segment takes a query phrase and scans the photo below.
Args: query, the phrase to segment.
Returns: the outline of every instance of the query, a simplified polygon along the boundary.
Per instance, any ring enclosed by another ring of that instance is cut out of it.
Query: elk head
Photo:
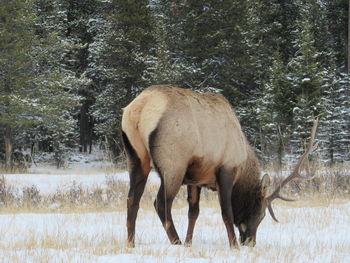
[[[266,197],[268,189],[270,185],[270,178],[266,173],[257,187],[257,188],[250,193],[248,198],[251,200],[247,202],[248,207],[245,208],[243,213],[238,214],[235,218],[235,225],[238,227],[240,235],[240,241],[241,245],[249,246],[253,247],[256,243],[256,233],[259,225],[265,216],[265,211],[268,206],[268,202],[265,197]]]
[[[310,140],[308,146],[303,154],[296,164],[292,171],[290,175],[283,180],[270,195],[267,195],[267,192],[270,185],[270,180],[269,175],[265,174],[260,182],[259,189],[256,193],[257,196],[251,198],[255,201],[250,204],[251,208],[247,210],[248,214],[243,217],[243,219],[237,218],[237,221],[235,223],[238,227],[240,234],[240,244],[248,246],[255,246],[256,240],[256,235],[257,229],[259,225],[265,216],[265,211],[267,207],[270,214],[275,221],[278,222],[274,213],[271,205],[273,200],[278,198],[287,201],[294,201],[294,200],[284,197],[280,194],[280,190],[290,181],[296,178],[307,179],[312,179],[315,172],[316,171],[312,171],[307,177],[301,176],[301,170],[309,154],[314,151],[317,147],[319,143],[314,143],[318,123],[318,119],[315,119],[312,127]]]

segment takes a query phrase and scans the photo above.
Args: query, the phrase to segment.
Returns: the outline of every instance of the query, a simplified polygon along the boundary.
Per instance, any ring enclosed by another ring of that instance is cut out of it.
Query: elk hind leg
[[[188,215],[188,226],[185,243],[189,247],[192,243],[193,232],[194,230],[195,224],[199,214],[199,205],[200,197],[201,187],[190,185],[187,186],[188,196],[188,202],[189,206]]]
[[[184,178],[187,167],[187,163],[184,158],[171,158],[175,153],[179,153],[181,151],[177,147],[177,143],[172,141],[166,136],[163,134],[167,134],[168,130],[162,130],[162,126],[160,125],[149,135],[149,148],[154,167],[160,176],[161,183],[154,205],[160,219],[169,239],[172,244],[181,244],[179,237],[173,222],[171,211],[173,201],[181,186]]]
[[[139,207],[139,203],[145,187],[147,180],[149,171],[143,171],[140,160],[135,151],[131,145],[125,133],[123,133],[123,139],[125,151],[127,156],[128,168],[129,172],[130,184],[128,195],[127,204],[127,230],[128,234],[127,241],[129,247],[135,247],[135,228],[137,215]]]
[[[171,244],[180,245],[181,243],[177,232],[173,222],[171,211],[173,201],[175,197],[181,186],[181,184],[172,184],[169,188],[170,184],[164,183],[165,179],[161,175],[161,184],[155,201],[154,202],[154,206],[160,219],[169,239]]]

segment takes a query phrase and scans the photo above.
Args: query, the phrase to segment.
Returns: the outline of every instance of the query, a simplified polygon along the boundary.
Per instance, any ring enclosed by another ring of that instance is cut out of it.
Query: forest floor
[[[274,205],[275,213],[281,223],[275,223],[268,213],[258,229],[257,244],[254,248],[241,247],[235,250],[229,249],[226,233],[222,220],[216,193],[204,190],[201,202],[201,210],[194,233],[193,245],[190,247],[170,245],[164,230],[153,207],[153,202],[160,182],[156,173],[151,173],[138,213],[136,233],[136,247],[132,249],[126,247],[126,196],[128,188],[128,173],[117,169],[112,169],[104,163],[80,158],[70,169],[55,169],[48,165],[30,168],[29,173],[2,174],[0,184],[0,256],[1,262],[27,263],[32,262],[99,262],[103,263],[116,262],[348,262],[350,255],[350,193],[338,194],[331,192],[299,195],[300,199],[295,202],[276,201]],[[187,207],[185,189],[181,189],[173,207],[173,217],[181,240],[185,237],[187,225]]]

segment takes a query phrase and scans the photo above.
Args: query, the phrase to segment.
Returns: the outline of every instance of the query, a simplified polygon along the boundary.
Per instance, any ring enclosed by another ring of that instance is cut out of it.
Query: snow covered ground
[[[0,262],[18,262],[22,263],[37,262],[93,262],[98,263],[121,262],[282,262],[349,262],[350,254],[350,200],[335,201],[328,204],[313,202],[302,207],[296,203],[275,203],[275,213],[281,223],[274,223],[268,213],[259,228],[256,247],[252,248],[242,247],[238,250],[230,250],[220,212],[218,202],[205,203],[202,199],[200,215],[195,230],[192,247],[176,246],[171,245],[151,204],[147,205],[141,204],[137,220],[136,239],[136,248],[130,249],[126,247],[126,210],[124,205],[114,212],[80,213],[74,210],[69,213],[24,213],[18,212],[11,214],[0,213]],[[103,188],[107,176],[113,176],[116,180],[128,181],[127,172],[93,172],[85,173],[81,170],[59,171],[48,167],[39,171],[34,169],[32,174],[4,175],[9,184],[20,187],[36,185],[42,194],[47,194],[71,185],[73,181],[87,187],[98,185]],[[173,217],[180,236],[184,241],[187,225],[187,208],[184,202],[173,209]],[[156,174],[152,172],[150,184],[156,184],[158,180]],[[153,192],[147,194],[157,195]],[[146,188],[146,192],[152,188]]]
[[[281,223],[276,224],[268,217],[263,221],[259,229],[256,248],[243,247],[238,250],[230,250],[228,244],[219,209],[206,207],[202,209],[196,228],[192,247],[176,246],[171,246],[154,211],[140,208],[137,224],[136,248],[130,249],[125,247],[126,231],[126,220],[125,211],[106,213],[35,214],[6,214],[0,215],[0,254],[1,262],[99,262],[103,263],[116,262],[264,262],[348,262],[350,254],[349,219],[350,212],[350,203],[322,207],[295,208],[277,207],[276,211]],[[186,208],[173,210],[175,223],[181,236],[184,237],[187,223]]]

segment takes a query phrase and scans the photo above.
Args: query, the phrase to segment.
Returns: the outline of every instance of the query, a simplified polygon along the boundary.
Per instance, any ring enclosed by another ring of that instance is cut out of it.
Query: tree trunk
[[[93,126],[94,120],[93,122],[93,118],[90,114],[89,118],[90,116],[89,121],[89,135],[88,139],[89,145],[89,154],[93,153],[92,152],[92,144],[93,138],[92,140],[93,136]]]
[[[261,128],[259,130],[260,145],[261,157],[265,165],[265,159],[266,155],[265,148],[265,142],[263,138],[264,138],[263,132]]]
[[[283,166],[283,162],[284,146],[284,137],[282,133],[281,126],[279,125],[277,130],[278,138],[278,156],[278,166],[279,171],[281,171]]]
[[[283,145],[282,138],[279,138],[278,147],[278,171],[281,171],[282,170],[283,162]]]
[[[86,102],[86,100],[81,107],[80,114],[80,152],[87,152],[87,143],[88,125],[88,115],[87,110],[88,112],[88,106]]]
[[[12,166],[12,156],[13,148],[12,135],[12,131],[11,126],[6,124],[5,126],[4,133],[5,151],[5,167],[6,169],[10,169]]]
[[[87,100],[82,104],[80,112],[80,152],[88,152],[88,147],[89,149],[89,153],[91,153],[92,145],[93,124],[93,119],[89,112],[89,108],[94,103],[91,101]]]
[[[348,7],[348,37],[347,54],[347,60],[348,58],[347,65],[347,72],[349,76],[350,74],[350,2],[349,0]]]

